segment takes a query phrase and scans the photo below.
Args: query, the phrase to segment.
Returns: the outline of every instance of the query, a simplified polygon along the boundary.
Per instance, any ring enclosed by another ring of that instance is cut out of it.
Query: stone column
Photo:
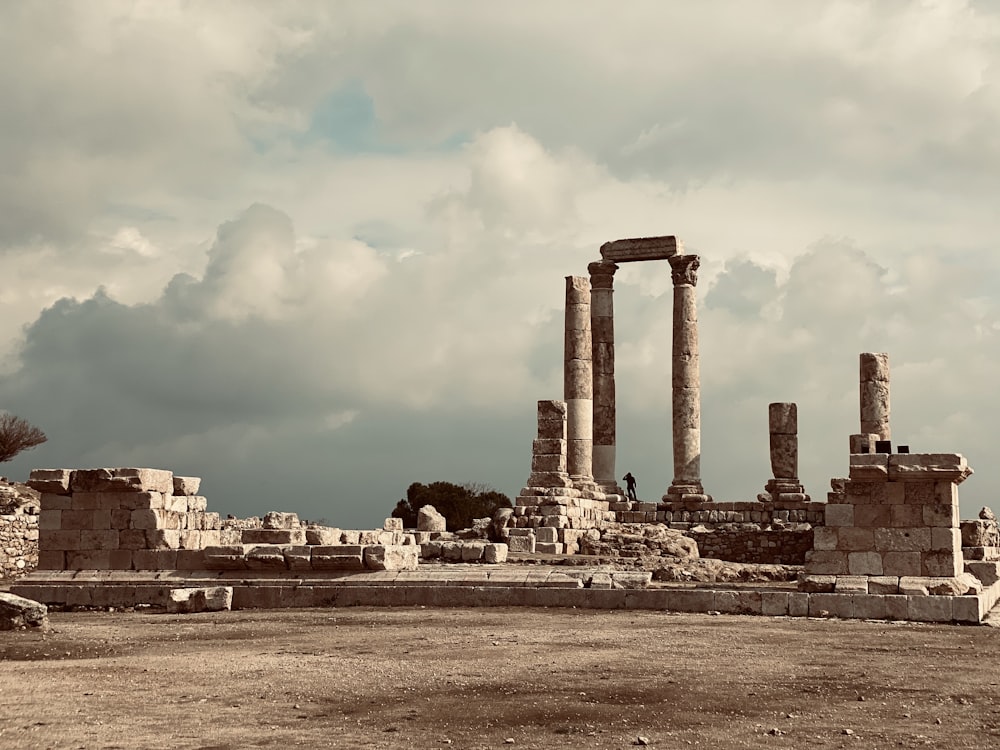
[[[878,440],[891,440],[891,434],[889,421],[890,415],[889,380],[889,362],[887,353],[861,353],[860,358],[860,408],[861,434],[875,434]]]
[[[593,443],[593,357],[590,301],[590,283],[586,277],[568,276],[566,280],[564,372],[564,397],[567,407],[567,470],[577,489],[593,489],[592,451]]]
[[[700,261],[697,255],[678,255],[669,258],[674,288],[673,311],[672,378],[672,423],[674,478],[663,500],[711,500],[704,492],[700,475],[700,374],[698,342],[696,292],[697,276]]]
[[[769,424],[770,460],[773,478],[765,484],[765,495],[758,497],[762,501],[804,502],[809,500],[797,476],[798,467],[797,408],[796,403],[787,402],[783,403],[771,403],[768,410]]]
[[[591,312],[593,368],[593,476],[600,488],[608,494],[623,494],[616,480],[616,409],[613,294],[613,279],[619,265],[609,261],[600,261],[589,264],[591,291]]]

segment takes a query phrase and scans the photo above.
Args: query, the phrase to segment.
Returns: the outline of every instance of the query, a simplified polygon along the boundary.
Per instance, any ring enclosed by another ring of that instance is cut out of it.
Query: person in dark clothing
[[[636,478],[629,472],[622,478],[626,483],[626,487],[627,497],[633,501],[637,501],[636,488]]]

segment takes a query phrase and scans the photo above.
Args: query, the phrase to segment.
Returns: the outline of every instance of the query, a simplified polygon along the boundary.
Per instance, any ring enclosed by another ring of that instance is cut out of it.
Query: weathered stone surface
[[[74,492],[155,492],[169,495],[173,495],[173,473],[166,470],[143,468],[103,468],[99,469],[77,469],[71,473],[70,490]]]
[[[30,473],[27,485],[38,492],[56,495],[68,495],[72,471],[68,469],[34,469]]]
[[[431,505],[425,505],[418,510],[417,528],[419,531],[436,532],[442,532],[446,531],[446,518],[441,514]]]
[[[622,239],[604,243],[600,249],[602,259],[616,263],[631,262],[668,259],[683,252],[683,243],[674,236],[659,236],[642,238]]]
[[[533,534],[522,536],[509,536],[507,543],[509,553],[530,554],[535,553],[536,536]]]
[[[247,544],[283,544],[302,545],[306,543],[306,530],[301,528],[262,528],[258,529],[243,529],[242,534],[242,543]]]
[[[11,630],[27,628],[48,628],[47,607],[39,602],[10,593],[0,592],[0,630]]]
[[[173,495],[180,496],[192,496],[197,495],[200,488],[201,478],[197,477],[178,476],[173,475]]]
[[[483,552],[483,563],[496,564],[506,562],[508,554],[508,545],[503,543],[492,543],[485,546]]]
[[[894,454],[890,457],[888,466],[889,478],[898,481],[910,482],[914,481],[923,482],[930,480],[946,480],[959,484],[974,472],[962,454]]]
[[[306,544],[311,545],[324,545],[322,546],[341,544],[342,529],[330,527],[309,527],[305,530],[306,540]]]
[[[366,548],[360,545],[345,545],[319,546],[313,546],[311,550],[311,564],[313,569],[320,570],[361,570],[365,569],[364,558],[364,552]]]
[[[796,434],[778,434],[772,433],[769,437],[772,474],[775,478],[792,478],[797,477],[798,469],[798,439]]]
[[[372,545],[364,547],[364,567],[371,570],[416,570],[419,558],[419,549],[414,545]]]
[[[798,587],[800,591],[807,593],[831,593],[834,591],[837,579],[837,575],[829,575],[817,574],[815,575],[803,575],[799,582]]]
[[[263,529],[281,530],[296,529],[300,527],[300,522],[297,513],[271,511],[264,515],[261,525]]]
[[[214,587],[192,588],[171,589],[165,610],[169,613],[180,613],[184,614],[201,612],[230,610],[232,607],[233,587]]]

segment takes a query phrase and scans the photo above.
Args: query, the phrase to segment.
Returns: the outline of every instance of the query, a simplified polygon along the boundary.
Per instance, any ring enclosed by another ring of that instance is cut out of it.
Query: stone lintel
[[[674,236],[659,236],[642,238],[622,239],[605,243],[600,247],[601,258],[617,263],[656,260],[664,260],[683,252],[683,243]]]

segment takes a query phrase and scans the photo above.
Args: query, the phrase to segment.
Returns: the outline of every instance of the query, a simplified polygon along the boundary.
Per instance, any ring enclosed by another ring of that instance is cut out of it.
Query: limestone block
[[[80,549],[80,530],[61,530],[39,529],[39,550],[52,550],[75,551]]]
[[[265,544],[252,546],[245,553],[247,568],[251,570],[275,570],[282,571],[287,569],[285,558],[285,551],[287,547],[280,545]]]
[[[357,530],[343,530],[340,543],[350,545],[357,545],[361,543],[361,532]]]
[[[803,592],[810,593],[829,593],[833,592],[836,584],[837,576],[821,574],[823,575],[801,575],[798,584],[798,589]]]
[[[917,576],[921,575],[921,553],[918,551],[898,551],[896,552],[887,552],[883,554],[883,574],[889,576]]]
[[[436,532],[442,532],[446,531],[446,521],[443,515],[438,512],[432,505],[425,505],[418,510],[417,528],[419,531]]]
[[[968,624],[977,624],[981,622],[986,613],[984,609],[982,597],[967,597],[963,596],[954,598],[952,603],[953,613],[953,621]]]
[[[66,495],[70,493],[69,488],[72,476],[72,471],[68,469],[34,469],[30,473],[27,485],[31,488],[43,494]]]
[[[106,550],[81,550],[79,551],[66,553],[66,570],[111,570],[110,551]]]
[[[195,512],[205,512],[207,509],[207,499],[203,496],[191,495],[186,497],[189,511]]]
[[[144,531],[146,538],[146,547],[151,550],[170,549],[175,550],[180,548],[180,531],[171,529],[148,529]]]
[[[601,257],[606,261],[611,261],[617,263],[637,261],[669,259],[679,253],[683,253],[683,243],[674,236],[663,236],[631,239],[622,239],[604,243],[600,249]]]
[[[859,382],[865,382],[875,381],[888,383],[890,379],[889,358],[887,353],[875,353],[867,352],[861,354],[859,358],[860,365],[859,372]]]
[[[391,532],[403,532],[403,521],[401,518],[391,517],[385,519],[383,525],[383,530]]]
[[[497,564],[506,562],[508,554],[508,545],[501,543],[492,543],[485,545],[483,552],[483,562],[490,564]]]
[[[48,508],[42,507],[39,517],[38,526],[39,529],[61,529],[61,510],[56,510]]]
[[[111,550],[118,549],[119,532],[115,530],[82,530],[80,534],[80,549],[99,550]]]
[[[234,545],[206,546],[204,550],[206,570],[235,570],[246,569],[245,547],[241,544]]]
[[[297,529],[301,526],[297,513],[272,511],[265,514],[262,520],[262,528],[266,530],[286,530]]]
[[[463,562],[478,562],[482,560],[484,553],[485,544],[481,542],[465,542],[462,546],[462,556],[461,558]]]
[[[946,552],[956,555],[960,555],[962,546],[960,530],[955,528],[948,528],[936,527],[931,529],[931,551],[940,552]]]
[[[869,528],[849,527],[835,528],[832,530],[836,532],[837,540],[836,549],[841,551],[854,552],[863,552],[870,551],[875,549],[873,530]],[[862,509],[857,507],[855,515]]]
[[[854,508],[855,527],[867,528],[869,529],[890,527],[891,521],[891,511],[893,507],[907,507],[905,506],[871,505],[859,505]]]
[[[961,555],[950,552],[927,552],[922,555],[921,564],[921,575],[939,577],[955,577],[963,573],[963,563]]]
[[[447,561],[458,562],[462,560],[463,550],[464,546],[462,542],[448,541],[441,544],[441,555],[443,559]]]
[[[200,477],[188,477],[175,475],[172,479],[172,494],[180,496],[195,496],[199,492],[201,479]]]
[[[808,613],[810,617],[837,617],[847,619],[854,618],[854,596],[835,593],[817,593],[809,595],[809,609]]]
[[[131,511],[130,528],[135,529],[156,529],[161,527],[161,517],[162,511],[151,509],[140,509]]]
[[[243,529],[242,534],[242,543],[247,544],[269,544],[302,545],[306,543],[305,529],[299,528],[262,528],[258,529]]]
[[[899,576],[885,576],[879,575],[869,577],[869,593],[878,595],[895,594],[899,593]]]
[[[948,480],[959,483],[965,480],[973,471],[962,454],[894,454],[890,457],[889,466],[889,475],[891,480],[908,482],[913,481],[922,482]]]
[[[811,575],[831,574],[836,575],[844,575],[848,573],[847,557],[848,553],[839,551],[813,550],[806,553],[806,561],[805,570]]]
[[[103,469],[76,470],[71,474],[70,491],[77,492],[155,492],[169,495],[173,495],[173,476],[171,471],[143,468],[101,468]]]
[[[848,504],[827,504],[824,511],[824,522],[827,527],[850,527],[854,526],[854,518],[855,506]]]
[[[420,557],[424,559],[433,559],[441,557],[442,551],[442,543],[438,541],[431,541],[429,540],[422,542],[418,545],[420,550]]]
[[[910,505],[923,505],[934,504],[938,502],[937,496],[936,483],[932,482],[917,482],[913,483],[893,483],[903,485],[904,499],[904,503]],[[952,486],[949,481],[948,486]]]
[[[146,549],[146,534],[145,530],[139,529],[123,529],[118,531],[118,549],[133,550]]]
[[[62,495],[51,493],[42,493],[40,497],[40,506],[41,510],[67,510],[71,509],[72,497],[68,494]]]
[[[565,473],[567,470],[567,455],[563,454],[537,454],[532,456],[531,467],[531,472],[560,472]]]
[[[40,550],[38,554],[38,559],[37,568],[40,570],[63,570],[65,567],[65,552],[61,550]]]
[[[952,601],[954,597],[944,596],[926,596],[916,595],[907,597],[907,619],[920,622],[951,622],[953,618]]]
[[[922,506],[922,511],[923,525],[930,527],[937,527],[960,528],[959,508],[957,504],[937,504]]]
[[[102,497],[106,498],[111,502],[116,502],[118,507],[131,510],[148,509],[164,509],[166,504],[164,493],[154,492],[137,492],[135,493],[101,493]]]
[[[565,420],[567,413],[566,402],[558,400],[539,400],[537,403],[537,420],[555,420],[560,421]]]
[[[850,552],[848,555],[848,572],[854,576],[879,576],[883,575],[883,564],[882,555],[876,552],[868,551]]]
[[[1000,580],[1000,561],[966,561],[964,564],[965,569],[974,576],[985,586],[990,586]]]
[[[957,506],[959,502],[958,483],[949,480],[937,481],[933,484],[937,503],[941,504]]]
[[[201,531],[201,543],[202,547],[213,546],[217,546],[223,544],[222,539],[222,532],[218,529],[205,529]]]
[[[535,551],[536,538],[534,534],[524,536],[510,536],[507,542],[509,553],[533,554]]]
[[[879,528],[874,530],[875,544],[875,549],[882,552],[903,551],[926,551],[931,549],[931,533],[929,528],[911,528],[905,529]]]
[[[532,472],[528,480],[529,487],[522,491],[533,490],[532,494],[537,494],[537,491],[546,491],[554,489],[564,489],[569,490],[573,489],[573,483],[566,472]],[[532,505],[533,503],[525,502],[521,505]]]
[[[902,505],[896,504],[891,506],[890,511],[890,526],[896,528],[918,527],[924,525],[923,512],[922,506],[914,505]],[[889,486],[898,487],[906,486],[897,483],[893,483]]]
[[[176,570],[196,570],[201,571],[207,569],[205,559],[204,551],[201,549],[184,549],[176,551]]]
[[[201,536],[202,532],[199,530],[182,530],[178,532],[179,538],[179,549],[200,549],[202,546]]]
[[[75,530],[90,529],[94,528],[94,511],[90,510],[67,510],[61,512],[61,528],[64,530]]]
[[[875,454],[875,444],[876,440],[880,439],[878,435],[871,433],[859,433],[849,435],[849,454]]]
[[[110,528],[118,530],[126,530],[130,528],[132,511],[121,508],[109,511],[110,515]]]
[[[846,575],[846,576],[836,576],[835,593],[858,594],[868,594],[868,577],[865,575]]]
[[[204,588],[194,588],[172,589],[169,593],[166,609],[167,613],[181,614],[214,611],[222,611],[231,610],[233,597],[233,587],[206,587]]]
[[[418,563],[418,551],[415,545],[372,545],[364,547],[363,558],[365,568],[372,570],[416,570]]]
[[[310,527],[305,530],[306,542],[307,545],[321,545],[325,546],[339,544],[341,540],[342,533],[339,528],[327,527]]]
[[[835,527],[815,527],[813,530],[813,549],[820,550],[833,550],[837,548],[838,540],[838,529]]]
[[[39,602],[6,592],[0,592],[0,630],[18,630],[29,627],[48,628],[47,606]]]
[[[877,620],[886,619],[887,615],[887,609],[885,597],[881,595],[876,595],[871,590],[870,580],[869,583],[869,591],[868,595],[862,594],[855,594],[853,597],[854,611],[854,617],[858,619],[875,619]]]
[[[364,558],[365,547],[358,545],[341,544],[328,546],[313,546],[311,550],[311,560],[312,568],[316,570],[361,570],[365,569]]]
[[[535,552],[542,554],[563,554],[563,544],[558,542],[554,543],[536,542],[535,547]]]
[[[889,477],[888,467],[889,459],[889,454],[874,453],[876,454],[850,454],[849,480],[867,482],[886,481]]]
[[[566,448],[566,441],[563,439],[535,439],[532,445],[532,455],[558,455],[565,454]]]

